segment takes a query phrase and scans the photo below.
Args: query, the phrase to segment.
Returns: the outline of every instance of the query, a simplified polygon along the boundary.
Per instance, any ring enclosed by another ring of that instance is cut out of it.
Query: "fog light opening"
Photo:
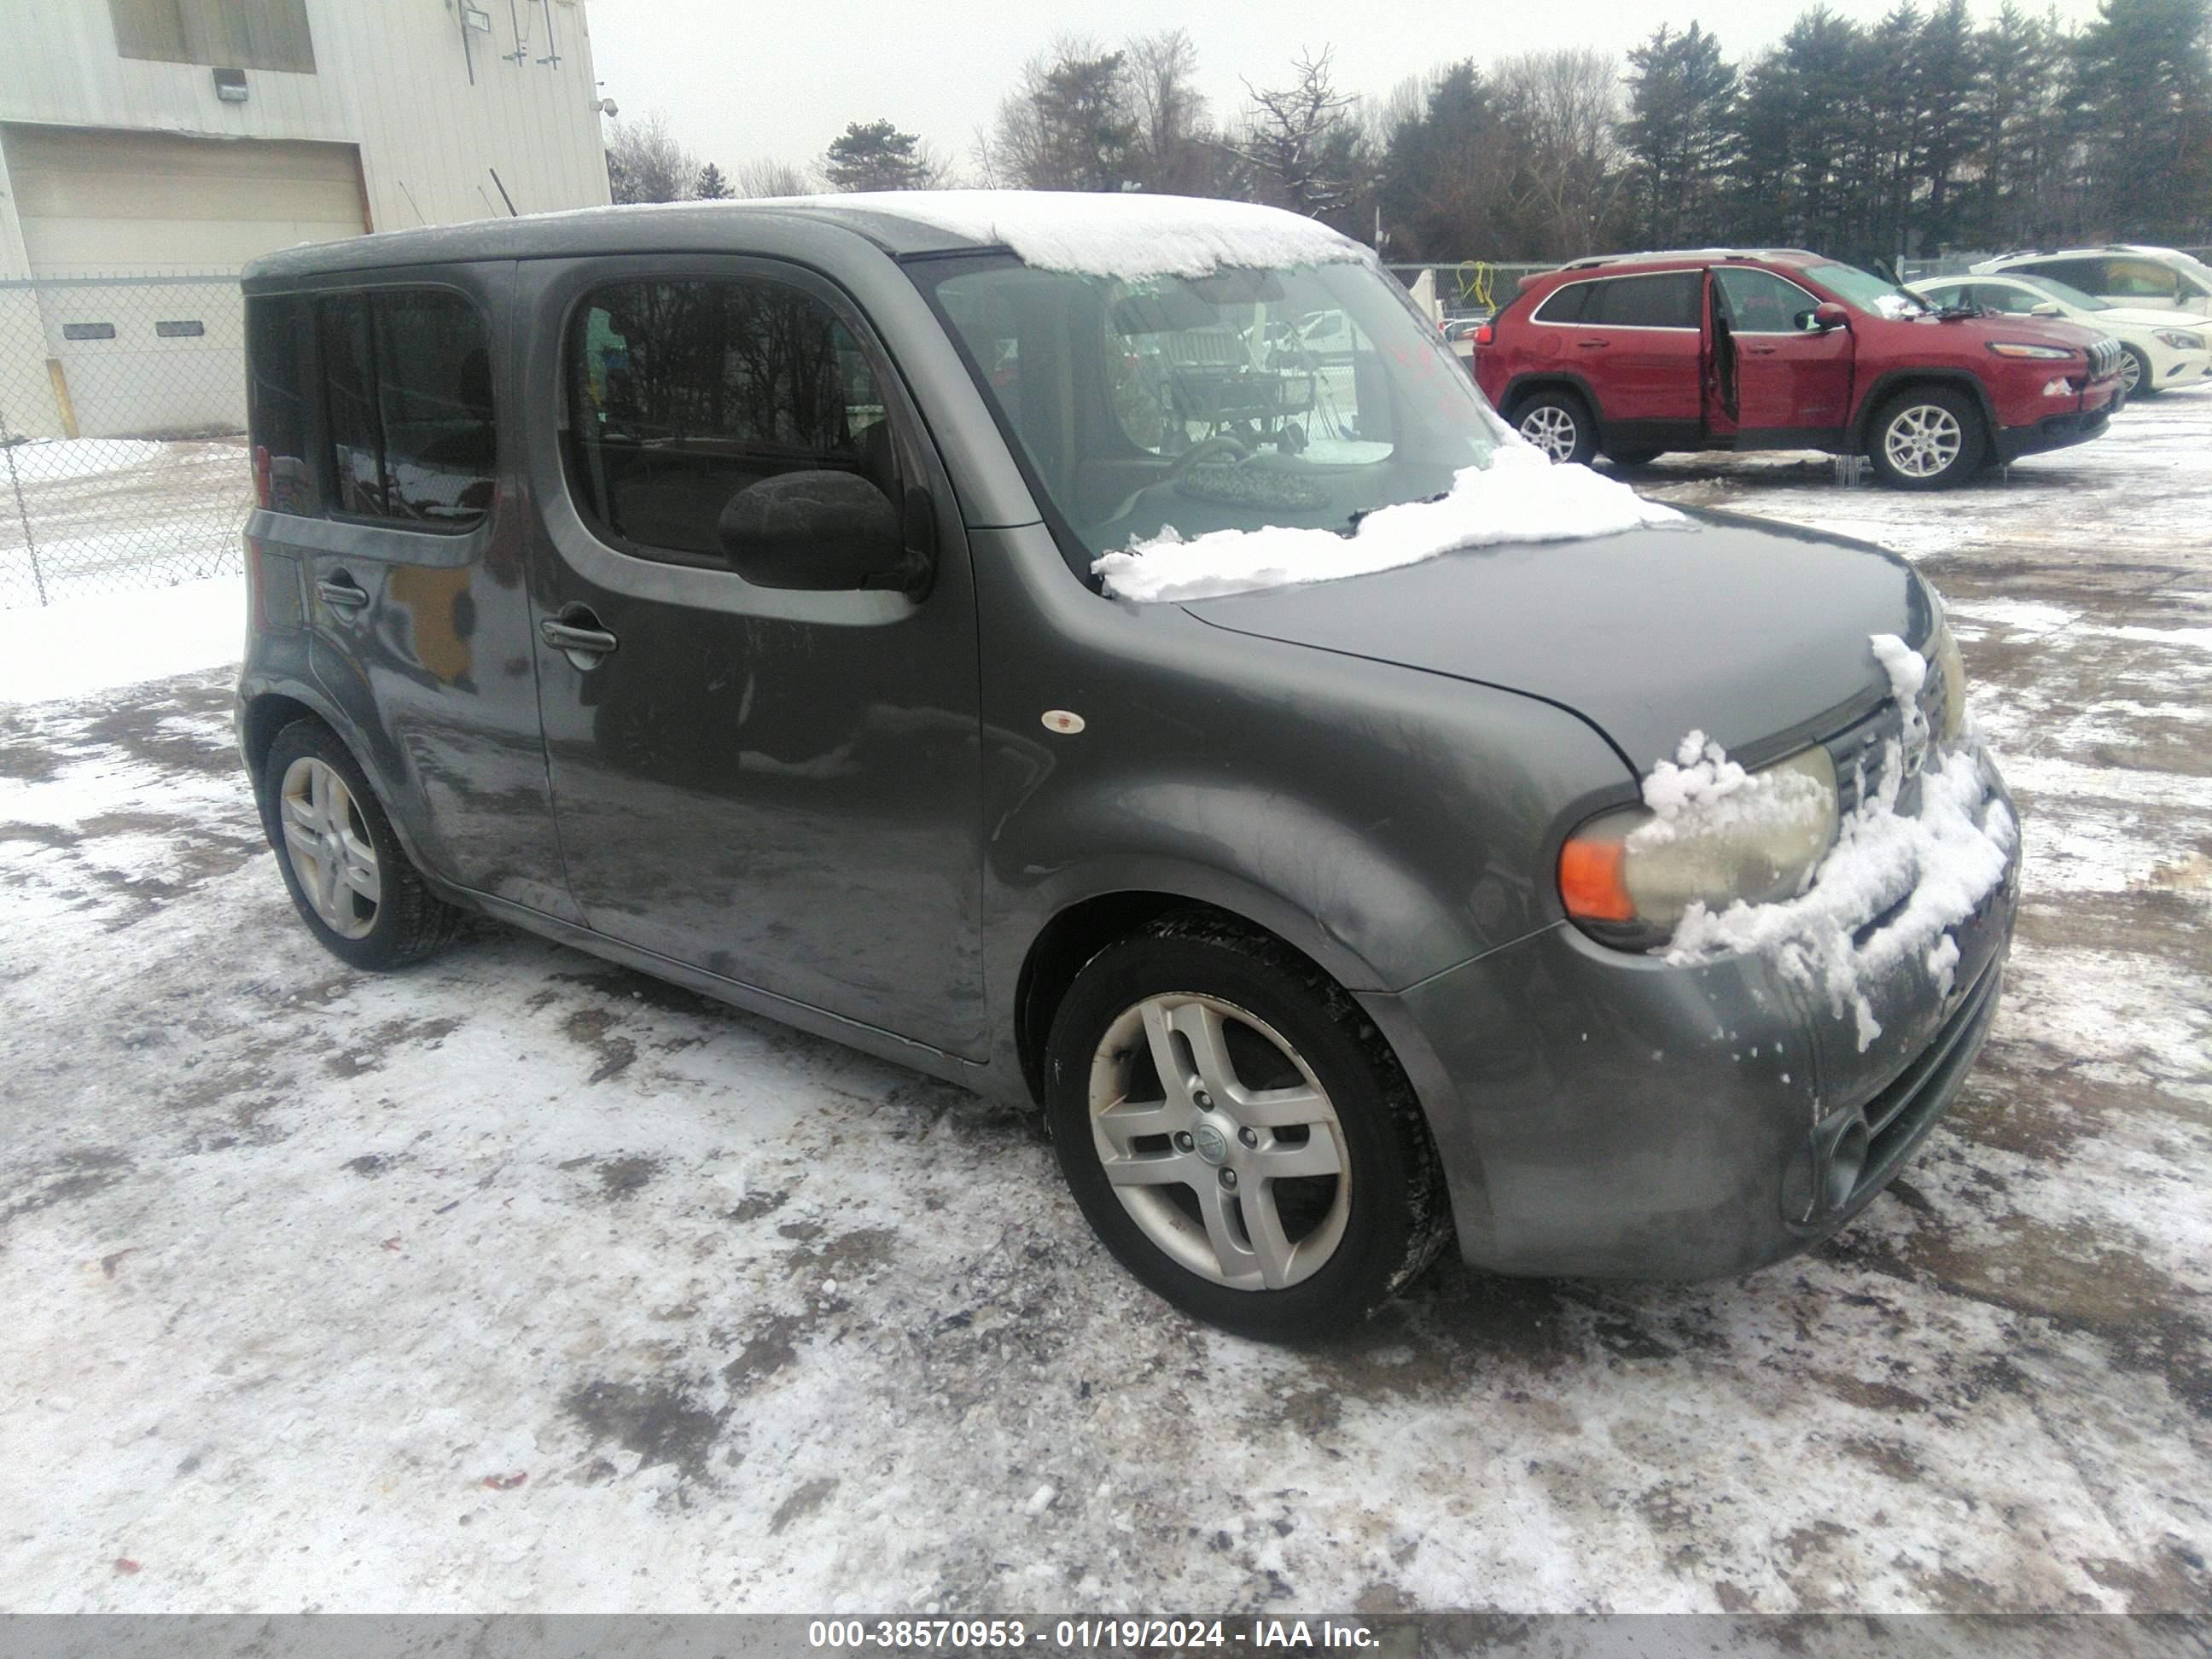
[[[1869,1147],[1869,1133],[1864,1118],[1855,1114],[1835,1137],[1825,1162],[1821,1187],[1825,1206],[1832,1210],[1845,1206],[1856,1190],[1866,1164]]]

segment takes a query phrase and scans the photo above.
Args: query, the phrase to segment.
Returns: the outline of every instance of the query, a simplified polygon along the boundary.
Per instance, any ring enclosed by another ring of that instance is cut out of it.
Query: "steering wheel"
[[[1182,478],[1201,460],[1215,454],[1225,452],[1232,453],[1239,462],[1250,459],[1255,451],[1237,440],[1221,434],[1199,442],[1179,456],[1158,483],[1171,484]]]

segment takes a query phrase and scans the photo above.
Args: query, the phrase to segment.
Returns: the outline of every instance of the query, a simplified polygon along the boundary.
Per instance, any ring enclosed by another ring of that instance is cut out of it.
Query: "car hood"
[[[2087,319],[2010,315],[1967,315],[1907,319],[1913,323],[1966,331],[1990,341],[2006,340],[2031,343],[2048,343],[2080,350],[2103,337],[2104,330],[2090,325]]]
[[[1641,530],[1585,540],[1473,548],[1373,574],[1185,603],[1188,614],[1218,628],[1491,685],[1547,701],[1579,714],[1605,734],[1640,775],[1697,729],[1729,748],[1754,750],[1849,705],[1869,708],[1887,690],[1887,679],[1869,647],[1869,635],[1893,633],[1921,647],[1935,625],[1929,591],[1903,559],[1863,544],[1712,512],[1691,511],[1691,529]]]
[[[2183,330],[2201,334],[2204,332],[2205,319],[2202,315],[2170,309],[2117,308],[2083,315],[2075,319],[2085,326],[2096,327],[2107,325],[2143,329]]]

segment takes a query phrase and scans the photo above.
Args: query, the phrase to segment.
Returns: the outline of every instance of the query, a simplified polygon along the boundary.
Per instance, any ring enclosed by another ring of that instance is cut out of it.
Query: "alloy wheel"
[[[334,933],[347,939],[362,939],[374,928],[381,902],[381,884],[374,844],[360,807],[343,777],[327,763],[312,756],[301,756],[287,767],[280,789],[279,817],[295,877],[316,915]]]
[[[1120,1202],[1149,1241],[1182,1266],[1212,1283],[1244,1290],[1279,1289],[1309,1279],[1328,1263],[1342,1241],[1349,1216],[1352,1174],[1339,1115],[1311,1068],[1279,1031],[1249,1012],[1213,997],[1184,993],[1152,995],[1126,1010],[1106,1030],[1094,1054],[1088,1084],[1093,1148]]]
[[[1925,479],[1939,476],[1956,463],[1966,438],[1958,418],[1949,410],[1932,403],[1906,406],[1892,419],[1884,434],[1884,450],[1892,466],[1903,476]]]
[[[2133,351],[2124,350],[2121,353],[2119,372],[2124,395],[2133,398],[2142,380],[2142,362]]]
[[[1520,422],[1519,429],[1523,437],[1541,449],[1554,464],[1567,461],[1574,453],[1579,438],[1576,423],[1570,412],[1554,404],[1543,404],[1529,410]]]

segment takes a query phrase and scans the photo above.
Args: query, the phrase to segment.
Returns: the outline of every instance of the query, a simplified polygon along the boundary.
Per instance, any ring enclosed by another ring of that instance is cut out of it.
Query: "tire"
[[[1298,954],[1213,912],[1194,909],[1166,917],[1098,952],[1077,976],[1054,1018],[1046,1054],[1046,1109],[1059,1162],[1078,1203],[1108,1249],[1139,1281],[1191,1316],[1248,1338],[1291,1342],[1341,1331],[1416,1278],[1451,1236],[1443,1180],[1417,1098],[1382,1036],[1347,994]]]
[[[2154,371],[2146,354],[2133,345],[2122,343],[2122,392],[2126,401],[2157,395],[2162,390],[2156,383]]]
[[[361,969],[386,972],[424,959],[452,941],[464,914],[432,894],[408,858],[359,765],[331,730],[318,720],[296,720],[278,732],[263,763],[259,782],[264,826],[291,898],[311,933],[333,955]]]
[[[1607,457],[1615,466],[1624,469],[1638,469],[1648,465],[1665,452],[1657,449],[1640,447],[1625,447],[1606,451]]]
[[[1547,389],[1535,392],[1516,403],[1510,419],[1517,432],[1558,463],[1587,464],[1597,452],[1595,423],[1585,402],[1574,392]]]
[[[1964,483],[1979,471],[1988,447],[1982,411],[1970,395],[1947,386],[1910,387],[1883,404],[1870,427],[1867,453],[1876,479],[1890,488],[1913,490],[1936,490]]]

